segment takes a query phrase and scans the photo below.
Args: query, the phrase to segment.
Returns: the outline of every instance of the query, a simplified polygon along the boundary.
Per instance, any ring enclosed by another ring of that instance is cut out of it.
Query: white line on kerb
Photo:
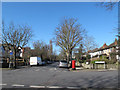
[[[45,88],[45,86],[36,86],[32,85],[29,87],[36,88]]]
[[[1,85],[8,85],[6,84],[0,84]]]
[[[17,86],[24,87],[25,85],[14,84],[11,86]]]
[[[62,88],[64,87],[56,86],[47,86],[47,88]]]

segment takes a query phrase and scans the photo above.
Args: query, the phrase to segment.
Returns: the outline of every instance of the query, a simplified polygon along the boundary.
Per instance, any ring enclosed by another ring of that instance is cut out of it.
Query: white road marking
[[[34,71],[39,71],[39,69],[38,69]]]
[[[54,68],[50,68],[52,69],[48,69],[50,70],[54,70]]]
[[[0,84],[1,86],[4,85],[8,85],[6,84]]]
[[[32,85],[29,87],[36,88],[45,88],[45,86],[36,86]]]
[[[66,87],[69,89],[81,89],[78,87]]]
[[[35,88],[62,88],[75,89],[80,89],[80,87],[67,87],[55,86],[40,86],[32,85],[28,87]],[[20,87],[24,87],[26,85],[14,84],[12,86]],[[4,85],[8,85],[6,84],[0,84],[1,86]]]
[[[24,87],[25,85],[14,84],[11,86],[17,86]]]
[[[57,70],[57,68],[54,68],[54,70]]]
[[[47,88],[62,88],[64,87],[56,86],[47,86]]]

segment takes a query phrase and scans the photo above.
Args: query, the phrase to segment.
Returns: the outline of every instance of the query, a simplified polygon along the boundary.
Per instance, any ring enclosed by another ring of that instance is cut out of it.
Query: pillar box
[[[72,60],[72,69],[75,70],[75,60]]]

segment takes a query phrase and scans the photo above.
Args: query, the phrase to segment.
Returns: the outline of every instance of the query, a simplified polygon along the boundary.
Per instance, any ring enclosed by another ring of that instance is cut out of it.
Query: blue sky
[[[78,22],[83,25],[82,26],[82,27],[87,30],[88,34],[89,35],[94,37],[96,42],[100,46],[101,46],[105,43],[109,44],[108,45],[113,42],[116,36],[114,35],[118,32],[115,32],[114,28],[117,28],[118,16],[118,8],[116,7],[112,10],[114,11],[106,11],[105,8],[98,7],[96,6],[96,2],[84,2],[86,3],[80,2],[75,2],[77,3],[70,2],[72,3],[64,2],[41,2],[17,2],[15,3],[11,2],[2,3],[2,17],[6,24],[9,24],[11,21],[15,23],[16,24],[27,24],[32,27],[33,32],[34,36],[31,40],[28,46],[32,47],[32,42],[38,40],[42,40],[49,44],[49,40],[53,38],[54,38],[54,31],[57,26],[65,16],[66,17],[78,18]],[[56,47],[55,44],[53,48],[58,50],[58,47]]]

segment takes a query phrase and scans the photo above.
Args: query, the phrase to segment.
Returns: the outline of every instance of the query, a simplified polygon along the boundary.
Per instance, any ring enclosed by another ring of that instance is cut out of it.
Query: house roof
[[[95,48],[94,50],[93,48],[93,52],[97,51],[98,49],[99,48]]]
[[[117,45],[118,43],[118,41],[115,37],[115,41],[108,46],[111,47],[112,47]]]
[[[88,53],[95,52],[101,50],[102,50],[116,46],[118,43],[119,40],[120,43],[120,39],[118,40],[115,38],[115,41],[108,46],[105,42],[102,47],[93,49],[94,50],[89,50]]]
[[[89,49],[88,53],[94,52],[98,50],[98,48],[94,48],[96,49],[90,50]]]
[[[89,53],[93,50],[89,50],[88,53]]]
[[[102,47],[99,48],[99,50],[108,48],[108,44],[107,46],[105,42]]]
[[[24,49],[32,49],[29,47],[24,47]]]

